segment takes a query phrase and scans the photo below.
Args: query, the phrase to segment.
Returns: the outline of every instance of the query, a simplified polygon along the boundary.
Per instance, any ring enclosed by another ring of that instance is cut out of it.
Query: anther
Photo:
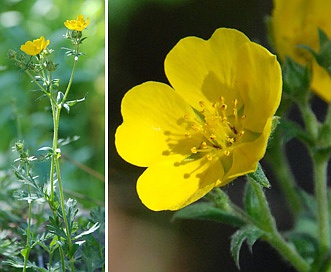
[[[207,149],[207,143],[206,142],[202,142],[201,145],[201,149]]]
[[[193,136],[189,133],[186,133],[184,134],[186,138],[191,138]]]
[[[213,156],[209,154],[207,154],[206,157],[208,161],[209,161],[213,160]]]
[[[193,125],[192,123],[191,128],[196,131],[200,131],[200,129],[198,125],[194,124]]]
[[[229,156],[230,155],[230,151],[229,150],[225,150],[224,153],[225,156]]]
[[[192,147],[191,150],[192,154],[196,154],[198,152],[196,147]]]
[[[235,138],[231,137],[229,137],[228,136],[227,141],[228,146],[230,146],[235,142]]]
[[[221,110],[224,111],[228,110],[227,109],[227,105],[226,104],[222,104],[221,106]]]

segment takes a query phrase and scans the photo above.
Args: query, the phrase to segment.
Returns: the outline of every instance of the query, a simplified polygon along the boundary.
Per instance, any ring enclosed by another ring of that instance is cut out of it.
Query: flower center
[[[195,109],[196,117],[193,121],[189,117],[185,117],[194,133],[199,133],[203,139],[199,146],[193,146],[191,149],[192,155],[199,154],[199,155],[204,154],[208,160],[212,160],[217,154],[217,157],[221,155],[229,156],[234,146],[240,142],[244,132],[241,121],[247,117],[243,113],[243,106],[238,110],[238,100],[234,99],[230,104],[226,104],[224,97],[220,97],[219,100],[211,105],[207,105],[203,100],[199,102],[201,108],[199,111]],[[185,137],[191,137],[191,133],[187,133]]]

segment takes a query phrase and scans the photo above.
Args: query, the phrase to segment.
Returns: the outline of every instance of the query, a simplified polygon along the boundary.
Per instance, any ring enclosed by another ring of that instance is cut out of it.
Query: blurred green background
[[[20,45],[27,41],[38,38],[42,35],[51,42],[48,48],[55,50],[52,54],[54,62],[59,65],[53,76],[60,79],[60,90],[64,91],[71,73],[73,57],[65,57],[65,51],[60,47],[71,47],[70,42],[62,37],[67,31],[63,23],[68,19],[75,19],[80,14],[90,18],[91,23],[83,33],[87,38],[81,46],[81,51],[86,54],[79,59],[78,67],[69,96],[69,100],[81,98],[88,94],[86,101],[72,107],[70,113],[62,110],[59,132],[59,138],[79,136],[78,140],[62,147],[62,169],[65,191],[68,197],[74,197],[87,208],[99,205],[104,206],[105,186],[104,180],[105,162],[105,0],[34,0],[30,1],[16,0],[2,0],[0,7],[0,129],[0,170],[10,169],[16,155],[12,153],[11,147],[17,140],[23,140],[31,155],[38,154],[37,149],[43,146],[51,146],[52,136],[52,119],[48,100],[41,97],[41,92],[36,91],[36,86],[32,84],[26,74],[17,67],[7,56],[8,49],[19,51]],[[49,173],[49,161],[35,164],[35,172],[40,176],[40,180],[46,180]],[[22,139],[18,136],[20,129],[22,134]],[[86,173],[85,168],[92,169]]]
[[[207,39],[219,27],[235,28],[243,32],[252,40],[272,50],[268,42],[265,21],[265,16],[271,14],[273,0],[109,0],[109,7],[109,164],[109,260],[112,272],[186,272],[238,271],[230,254],[230,236],[236,231],[232,227],[213,222],[191,221],[171,221],[173,212],[153,212],[144,207],[138,199],[135,188],[137,177],[145,170],[131,165],[119,158],[114,145],[114,135],[117,127],[122,121],[120,113],[120,105],[123,95],[132,87],[149,80],[168,83],[164,73],[164,57],[181,38],[192,35]],[[264,242],[257,242],[253,248],[253,255],[245,244],[241,250],[240,266],[242,272],[279,271],[286,272],[295,271],[282,261],[276,252]],[[272,189],[266,192],[280,230],[287,230],[291,225],[288,209],[285,205],[276,183],[272,183]],[[235,202],[240,203],[246,179],[240,178],[223,188]],[[272,179],[272,175],[268,172],[268,176]]]

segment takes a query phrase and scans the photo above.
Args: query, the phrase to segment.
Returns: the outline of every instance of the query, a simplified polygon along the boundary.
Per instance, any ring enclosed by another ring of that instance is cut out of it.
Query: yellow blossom
[[[87,18],[86,22],[83,15],[79,15],[76,20],[67,20],[64,24],[69,30],[82,31],[89,25],[90,21],[90,20],[91,19]]]
[[[45,40],[44,36],[41,36],[41,37],[32,41],[27,41],[25,44],[21,45],[20,49],[27,54],[33,56],[40,54],[42,51],[46,49],[50,42],[49,40]]]
[[[144,205],[153,210],[177,210],[199,199],[215,187],[225,185],[237,177],[255,171],[259,160],[264,156],[271,129],[272,118],[280,103],[282,82],[280,66],[275,56],[261,46],[249,40],[243,33],[232,29],[221,28],[216,30],[208,41],[195,37],[184,38],[169,52],[165,60],[165,71],[171,86],[157,82],[147,82],[134,87],[126,93],[122,101],[121,110],[124,122],[116,130],[115,143],[119,155],[127,161],[137,166],[148,167],[137,181],[137,192]]]
[[[331,34],[331,18],[330,13],[331,5],[331,1],[327,0],[293,0],[289,1],[283,0],[274,0],[274,8],[272,16],[272,31],[274,46],[281,59],[284,60],[286,56],[290,57],[302,65],[311,65],[312,69],[312,75],[311,88],[320,98],[329,103],[331,102],[331,78],[327,71],[317,64],[310,53],[306,50],[298,46],[301,45],[306,45],[310,47],[316,52],[319,50],[318,28],[324,31],[330,38]]]

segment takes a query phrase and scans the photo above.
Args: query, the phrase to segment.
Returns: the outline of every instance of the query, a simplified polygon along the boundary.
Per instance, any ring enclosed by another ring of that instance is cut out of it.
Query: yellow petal
[[[262,132],[266,123],[267,119],[272,117],[275,113],[279,105],[281,97],[282,86],[281,69],[276,57],[263,47],[255,43],[246,43],[239,49],[237,61],[236,78],[237,87],[244,104],[244,113],[246,117],[243,121],[244,127],[254,132]]]
[[[250,40],[242,33],[233,29],[220,28],[216,30],[212,36],[208,41],[194,37],[188,37],[179,41],[166,57],[165,64],[165,70],[168,80],[174,88],[189,104],[198,109],[199,107],[198,103],[207,99],[211,102],[215,102],[223,93],[227,101],[232,101],[232,94],[234,78],[233,74],[236,63],[235,62],[238,48]]]
[[[224,178],[224,184],[228,183],[228,181],[240,176],[253,172],[257,169],[258,162],[262,159],[266,151],[267,144],[269,136],[270,136],[272,120],[270,118],[266,124],[265,128],[262,134],[255,141],[249,142],[245,142],[237,146],[233,151],[233,163],[231,169],[226,174]]]
[[[279,0],[274,0],[274,6],[272,22],[273,32],[273,41],[278,53],[284,61],[285,56],[290,56],[300,63],[304,62],[304,58],[302,58],[298,52],[297,44],[303,44],[305,33],[302,32],[307,32],[307,27],[311,27],[306,25],[307,21],[307,16],[310,12],[310,6],[309,2],[313,1],[299,0],[293,0],[289,1]],[[314,39],[315,41],[317,37],[317,33],[310,33],[314,35]],[[309,42],[312,47],[311,39],[313,38],[310,34]],[[316,49],[316,45],[314,45],[314,49]]]
[[[127,92],[123,99],[121,108],[123,119],[123,124],[117,128],[115,139],[115,144],[119,155],[127,161],[135,165],[144,167],[148,166],[153,162],[168,156],[173,152],[188,156],[191,152],[191,148],[197,145],[201,139],[189,138],[185,137],[188,128],[185,124],[184,116],[194,115],[192,108],[170,87],[165,84],[154,82],[147,82],[133,88]],[[185,140],[185,144],[180,143]]]
[[[177,210],[186,206],[202,197],[212,189],[213,189],[218,178],[222,178],[223,174],[222,167],[218,161],[211,162],[204,158],[187,163],[182,163],[183,157],[178,155],[169,157],[169,159],[157,162],[149,167],[139,178],[137,184],[137,191],[140,198],[144,205],[150,209],[155,211],[166,210]]]
[[[324,68],[320,66],[314,60],[313,65],[313,69],[311,87],[314,92],[321,98],[326,102],[329,103],[331,102],[331,78],[329,74]]]

